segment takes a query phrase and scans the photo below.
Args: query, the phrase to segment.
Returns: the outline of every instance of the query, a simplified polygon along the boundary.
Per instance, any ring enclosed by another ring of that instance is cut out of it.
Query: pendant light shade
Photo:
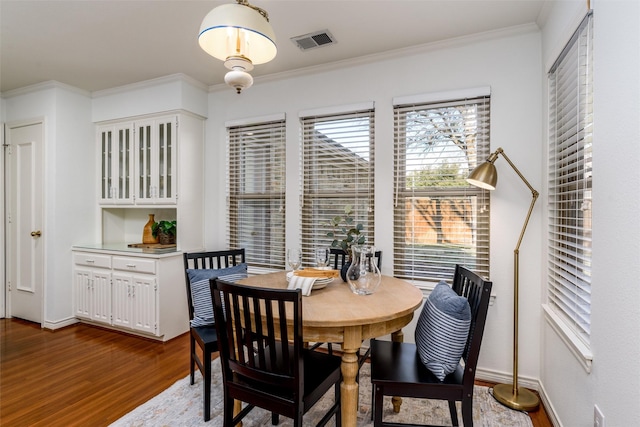
[[[250,5],[247,0],[236,0],[237,4],[227,4],[216,7],[206,15],[201,25],[198,40],[202,49],[210,55],[225,62],[225,66],[232,71],[225,76],[225,81],[240,93],[241,89],[251,86],[253,80],[247,72],[252,70],[254,65],[262,64],[270,61],[276,56],[277,50],[274,31],[269,23],[267,12],[257,7]]]

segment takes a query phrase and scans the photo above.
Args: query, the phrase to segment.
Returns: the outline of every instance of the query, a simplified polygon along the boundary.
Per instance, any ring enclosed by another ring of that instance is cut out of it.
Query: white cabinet
[[[157,335],[158,319],[157,287],[155,274],[157,261],[148,259],[129,257],[117,257],[113,256],[113,273],[112,277],[113,287],[113,322],[114,326]]]
[[[176,174],[176,154],[177,122],[176,116],[169,116],[161,118],[137,122],[135,123],[136,129],[137,157],[137,204],[175,204],[177,195]]]
[[[158,316],[157,309],[157,288],[155,277],[143,276],[135,276],[118,273],[114,273],[112,277],[113,285],[113,325],[119,327],[127,329],[133,329],[142,332],[153,334],[157,334],[157,320]]]
[[[89,323],[99,323],[119,330],[166,341],[187,331],[189,326],[183,265],[181,253],[155,257],[147,255],[129,254],[124,255],[113,251],[88,251],[74,248],[74,263],[73,267],[75,283],[74,302],[76,317]]]
[[[178,220],[177,249],[186,251],[201,250],[204,246],[204,118],[179,110],[151,116],[131,117],[115,122],[102,122],[96,127],[100,154],[97,158],[98,177],[100,182],[99,213],[102,223],[102,243],[140,243],[142,229],[148,218],[148,214],[155,214],[156,220]]]
[[[130,120],[100,125],[97,129],[97,134],[100,156],[100,189],[99,200],[102,205],[145,205],[149,204],[160,205],[175,205],[177,200],[177,170],[178,116],[174,114],[155,118]]]
[[[75,257],[74,279],[75,283],[75,296],[76,300],[75,309],[76,317],[107,324],[111,324],[111,281],[110,258],[102,255],[84,254],[77,254]]]
[[[132,204],[134,200],[134,133],[133,122],[124,122],[99,127],[97,133],[100,156],[100,183],[99,198],[101,203],[108,204]]]

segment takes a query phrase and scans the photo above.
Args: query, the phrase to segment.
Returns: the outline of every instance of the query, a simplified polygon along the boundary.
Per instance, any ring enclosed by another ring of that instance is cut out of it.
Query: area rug
[[[196,374],[196,383],[189,386],[189,376],[178,381],[166,390],[113,423],[111,427],[158,427],[162,426],[181,427],[203,426],[210,427],[222,427],[222,406],[221,373],[218,360],[213,360],[213,368],[211,410],[211,419],[208,423],[203,422],[202,401],[202,377]],[[473,413],[474,427],[532,427],[531,420],[526,413],[512,410],[495,401],[487,387],[476,386],[474,393]],[[389,398],[385,397],[383,418],[387,421],[442,425],[451,425],[447,402],[403,398],[400,414],[393,413]],[[364,364],[360,372],[360,383],[358,427],[369,427],[373,425],[371,418],[371,385],[369,377],[369,364]],[[304,416],[304,426],[315,426],[324,413],[333,403],[333,389]],[[243,421],[243,427],[271,426],[271,413],[256,407]],[[279,426],[288,427],[293,424],[289,418],[281,417]],[[462,423],[460,408],[458,406],[459,419]],[[334,426],[334,421],[330,420],[329,426]]]

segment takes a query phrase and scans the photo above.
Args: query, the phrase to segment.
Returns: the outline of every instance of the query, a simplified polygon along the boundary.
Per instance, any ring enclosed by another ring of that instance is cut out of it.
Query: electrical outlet
[[[594,407],[594,427],[605,427],[605,418],[602,412],[599,407],[596,404]]]

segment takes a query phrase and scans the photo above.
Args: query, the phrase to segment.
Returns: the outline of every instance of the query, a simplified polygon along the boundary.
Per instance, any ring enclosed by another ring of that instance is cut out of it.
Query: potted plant
[[[327,233],[327,236],[333,239],[331,247],[344,249],[350,259],[351,256],[351,246],[355,244],[358,245],[364,244],[366,240],[366,236],[362,232],[364,226],[360,223],[356,224],[353,215],[354,211],[351,205],[346,205],[344,209],[344,216],[336,216],[330,220],[329,225],[333,229]],[[338,229],[345,235],[342,239],[338,239]]]
[[[327,233],[327,237],[334,239],[331,244],[331,248],[341,248],[347,254],[347,259],[341,270],[341,275],[344,281],[346,281],[346,272],[351,263],[352,257],[352,246],[365,244],[366,237],[362,232],[364,226],[360,223],[355,223],[353,207],[347,204],[344,209],[344,215],[338,215],[331,219],[328,224],[333,229]],[[341,240],[338,235],[340,230],[344,236]]]
[[[159,244],[176,244],[177,226],[177,220],[170,221],[162,220],[158,222],[153,224],[152,229],[153,236],[158,238]]]

